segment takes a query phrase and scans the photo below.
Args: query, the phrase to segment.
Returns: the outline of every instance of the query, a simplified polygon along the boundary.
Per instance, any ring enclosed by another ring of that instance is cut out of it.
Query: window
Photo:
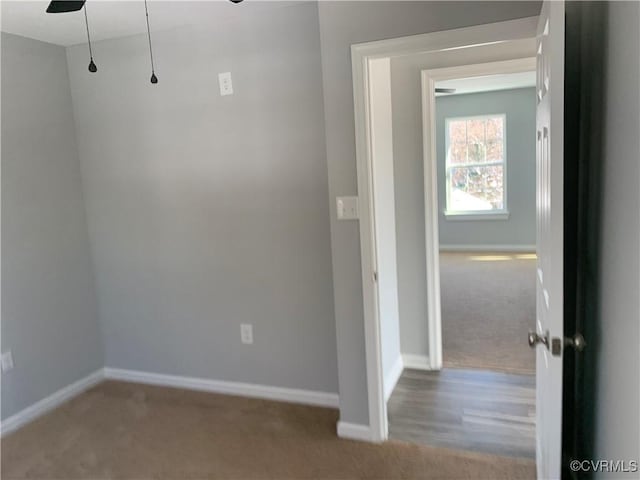
[[[504,218],[508,215],[506,207],[506,159],[505,136],[505,114],[477,117],[451,118],[446,120],[446,209],[445,214],[449,216],[488,215],[498,218]]]

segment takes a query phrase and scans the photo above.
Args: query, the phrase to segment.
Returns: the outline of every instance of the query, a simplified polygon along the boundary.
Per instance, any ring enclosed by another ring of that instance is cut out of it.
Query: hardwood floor
[[[454,448],[514,457],[535,458],[535,375],[520,375],[478,370],[445,369],[439,372],[433,372],[405,369],[388,402],[389,438],[428,445]]]

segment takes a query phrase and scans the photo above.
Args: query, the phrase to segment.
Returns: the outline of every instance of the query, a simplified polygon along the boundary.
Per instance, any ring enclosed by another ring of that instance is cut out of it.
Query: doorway
[[[352,47],[358,169],[358,184],[360,203],[360,225],[364,292],[365,326],[370,422],[370,439],[376,441],[385,440],[390,436],[386,401],[405,370],[419,368],[426,372],[440,370],[443,364],[440,313],[439,244],[437,214],[437,182],[435,165],[425,162],[420,177],[424,205],[422,225],[424,238],[423,250],[424,282],[430,287],[423,291],[425,313],[423,320],[424,335],[416,335],[426,346],[426,355],[400,355],[396,359],[388,357],[399,350],[398,345],[384,345],[384,341],[398,336],[387,334],[389,324],[397,314],[397,308],[391,308],[390,313],[379,310],[379,306],[387,299],[386,305],[397,306],[397,289],[382,288],[382,284],[389,285],[394,282],[382,282],[393,268],[382,271],[378,267],[392,264],[379,261],[381,252],[377,234],[382,227],[376,214],[381,211],[382,199],[375,197],[379,191],[390,191],[380,187],[380,183],[394,184],[393,175],[381,175],[376,171],[374,143],[380,132],[376,130],[376,124],[383,123],[378,115],[389,108],[375,109],[370,97],[384,91],[372,83],[371,72],[381,65],[380,59],[390,59],[391,71],[397,59],[408,60],[415,54],[435,69],[447,69],[452,78],[462,78],[455,69],[474,67],[480,72],[466,76],[480,76],[483,63],[503,63],[521,71],[529,71],[533,68],[531,58],[535,53],[535,26],[537,19],[520,20],[459,30],[449,38],[436,34],[394,40]],[[418,158],[422,158],[423,141],[426,160],[427,150],[435,146],[428,133],[421,140]],[[423,67],[417,70],[418,81]],[[392,141],[396,142],[395,128]],[[432,120],[423,118],[423,124]],[[392,111],[397,107],[394,101]]]
[[[405,368],[415,360],[426,370],[442,369],[442,345],[440,295],[438,222],[436,218],[437,192],[436,173],[431,162],[426,162],[420,176],[424,198],[425,243],[426,313],[430,333],[414,337],[428,342],[428,356],[391,361],[382,354],[398,349],[383,349],[383,324],[389,317],[380,313],[379,295],[393,295],[393,291],[380,289],[375,229],[378,207],[373,180],[376,176],[371,140],[376,135],[370,109],[370,78],[368,70],[371,61],[377,58],[406,59],[415,54],[428,55],[431,69],[536,56],[536,247],[537,253],[536,284],[536,323],[527,336],[529,346],[536,350],[536,467],[541,478],[559,478],[563,458],[576,458],[575,451],[581,444],[575,428],[582,406],[572,392],[577,388],[583,388],[581,353],[586,345],[572,307],[583,308],[585,303],[571,282],[580,277],[580,268],[590,261],[583,252],[574,252],[571,235],[592,225],[577,215],[575,202],[587,204],[589,195],[597,195],[597,188],[588,176],[577,175],[580,156],[566,155],[567,149],[572,155],[581,146],[582,136],[575,135],[589,126],[589,112],[579,116],[577,124],[565,121],[565,113],[578,114],[576,98],[589,99],[589,93],[577,92],[571,86],[590,75],[587,67],[576,76],[575,61],[583,68],[582,56],[571,53],[565,56],[565,3],[545,1],[538,17],[362,44],[352,46],[352,62],[357,170],[368,404],[368,423],[365,427],[338,423],[338,435],[370,441],[384,441],[389,437],[386,395],[390,382],[397,382]],[[435,133],[427,127],[422,138],[425,159],[435,157]],[[423,126],[433,122],[431,104],[422,104]],[[491,50],[494,58],[486,59],[487,49]],[[434,95],[428,95],[425,101],[433,103]],[[418,103],[413,100],[400,111]],[[499,54],[493,48],[506,48]],[[407,124],[398,130],[405,133]]]
[[[434,83],[435,156],[438,185],[438,220],[443,363],[444,367],[469,368],[519,374],[535,374],[535,353],[523,347],[523,334],[535,324],[536,226],[536,85],[535,58],[484,64],[481,68],[473,66],[468,69],[476,75],[462,78],[450,78],[451,73],[464,75],[465,66],[453,72],[441,69],[424,72],[426,88]]]
[[[531,459],[535,459],[535,354],[526,345],[526,333],[536,321],[536,178],[535,133],[536,125],[535,58],[514,60],[423,71],[423,104],[433,107],[432,115],[422,125],[434,139],[435,155],[427,158],[437,180],[436,203],[431,216],[437,226],[439,246],[434,245],[440,283],[440,315],[430,318],[429,335],[442,350],[441,368],[430,369],[408,362],[388,402],[389,434],[392,439]],[[416,319],[400,312],[400,329],[415,330]],[[401,349],[416,347],[416,343],[408,342]]]

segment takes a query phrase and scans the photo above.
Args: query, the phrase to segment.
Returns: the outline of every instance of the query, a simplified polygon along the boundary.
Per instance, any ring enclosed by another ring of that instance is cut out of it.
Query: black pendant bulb
[[[87,35],[90,57],[90,62],[88,68],[89,71],[93,73],[97,72],[97,67],[93,59],[92,54],[92,49],[90,36],[88,22],[86,7],[86,2],[84,5],[84,12]]]
[[[154,65],[152,49],[151,34],[150,36],[149,18],[147,4],[147,0],[144,0],[145,8],[146,19],[148,35],[149,46],[151,65],[152,72],[150,80],[152,84],[158,84],[158,79],[155,73],[154,69]]]

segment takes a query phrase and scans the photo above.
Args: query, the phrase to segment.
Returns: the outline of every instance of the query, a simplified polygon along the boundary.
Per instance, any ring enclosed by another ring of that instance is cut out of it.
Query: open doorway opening
[[[431,96],[431,102],[425,102],[432,112],[425,128],[431,128],[435,154],[432,159],[437,191],[435,209],[437,213],[424,219],[437,222],[440,308],[438,327],[436,318],[430,318],[431,352],[440,349],[441,359],[429,362],[429,352],[406,352],[416,345],[409,340],[415,320],[400,314],[401,336],[405,341],[405,368],[388,401],[389,437],[406,441],[535,459],[535,354],[526,346],[525,333],[536,322],[536,90],[536,76],[532,59],[512,62],[488,64],[468,68],[475,76],[465,77],[465,67],[426,71],[423,96]],[[422,354],[428,359],[421,364],[418,360]]]
[[[436,143],[439,191],[439,220],[443,363],[445,367],[471,368],[512,373],[535,374],[535,355],[533,351],[522,347],[522,334],[535,324],[536,221],[535,100],[535,71],[530,71],[441,81],[436,82]]]
[[[564,158],[564,6],[559,2],[544,2],[540,17],[361,44],[352,46],[352,61],[361,253],[369,425],[362,426],[338,422],[339,436],[376,441],[387,440],[394,421],[390,406],[406,371],[446,380],[447,372],[460,370],[443,368],[442,320],[441,316],[439,215],[435,87],[437,82],[536,70],[536,126],[535,130],[536,172],[536,325],[522,334],[536,351],[535,406],[535,452],[537,469],[547,477],[559,476],[563,418],[562,385],[571,387],[575,382],[563,372],[564,290]],[[451,388],[472,400],[481,396],[472,393],[477,377],[461,387],[465,379],[449,378],[449,391],[443,387],[444,396],[430,393],[430,404],[444,407],[440,416],[460,430],[461,426],[480,433],[481,441],[465,447],[458,443],[450,446],[487,451],[507,444],[503,441],[485,442],[493,425],[519,419],[523,414],[512,415],[507,408],[494,414],[464,404]],[[396,255],[389,255],[377,239],[385,216],[380,214],[384,201],[379,195],[381,182],[394,202]],[[389,175],[388,156],[377,157],[376,139],[379,125],[390,122],[376,117],[392,114],[393,168]],[[389,68],[380,68],[384,76],[391,75],[390,88],[377,89],[371,70],[373,61],[390,58]],[[484,404],[489,405],[504,388],[487,383],[484,389]],[[530,418],[507,426],[512,437],[523,438],[529,436],[518,423],[531,423]],[[531,393],[530,385],[511,384],[514,404],[527,404],[515,397],[524,390]],[[398,327],[412,310],[415,330]],[[407,380],[411,392],[420,391],[426,383]],[[407,224],[412,230],[413,244],[407,244],[404,234]],[[379,97],[381,108],[373,108],[372,94]],[[431,411],[427,418],[438,421],[438,412]],[[382,160],[385,174],[379,174],[378,160]],[[408,338],[414,341],[412,349],[406,348]],[[420,403],[407,394],[407,402]],[[430,430],[437,432],[441,425],[433,425]],[[422,104],[416,100],[419,96],[422,84]],[[385,296],[389,310],[382,307]],[[495,375],[511,375],[503,372],[491,372]],[[385,262],[380,261],[381,255],[388,255]],[[389,328],[399,331],[387,334]],[[411,433],[417,442],[415,428]]]
[[[535,43],[529,39],[474,45],[459,50],[441,49],[400,56],[376,56],[366,60],[366,92],[363,106],[367,121],[363,133],[366,140],[365,175],[359,175],[360,195],[371,200],[361,203],[361,225],[363,256],[363,280],[373,281],[374,289],[365,288],[365,317],[373,320],[365,324],[368,341],[367,352],[370,413],[379,417],[380,437],[533,459],[535,455],[535,376],[506,371],[505,350],[495,359],[497,340],[491,329],[504,333],[500,325],[475,324],[469,335],[459,336],[469,318],[457,316],[451,324],[445,365],[442,314],[449,311],[442,306],[440,262],[446,260],[445,271],[456,264],[455,254],[465,253],[476,270],[451,268],[457,286],[467,281],[477,289],[490,284],[482,268],[494,262],[535,260],[535,194],[526,203],[532,212],[530,229],[534,237],[515,249],[505,235],[482,248],[471,242],[471,230],[455,234],[460,249],[441,242],[439,227],[445,220],[459,226],[493,222],[486,231],[500,233],[495,224],[515,218],[511,211],[510,176],[506,154],[513,149],[509,141],[512,99],[508,99],[496,110],[496,99],[490,100],[491,109],[477,112],[467,104],[459,113],[445,115],[438,127],[438,103],[478,95],[501,94],[530,89],[530,137],[535,139],[535,88],[525,82],[535,81]],[[514,282],[474,299],[468,286],[461,294],[452,292],[454,309],[475,313],[481,304],[505,293]],[[505,335],[505,345],[526,351],[526,334],[535,318],[518,334],[519,326],[513,325],[514,336]],[[534,172],[529,178],[535,193],[535,142],[523,142],[530,146],[527,156]],[[354,86],[359,84],[360,69],[354,69]],[[529,129],[523,119],[515,119],[523,131]],[[469,357],[475,366],[454,359]],[[493,316],[488,308],[480,322]],[[448,151],[458,155],[447,162]],[[516,226],[516,231],[523,237],[523,228]],[[435,97],[436,88],[445,95]],[[459,82],[477,84],[465,87]]]

